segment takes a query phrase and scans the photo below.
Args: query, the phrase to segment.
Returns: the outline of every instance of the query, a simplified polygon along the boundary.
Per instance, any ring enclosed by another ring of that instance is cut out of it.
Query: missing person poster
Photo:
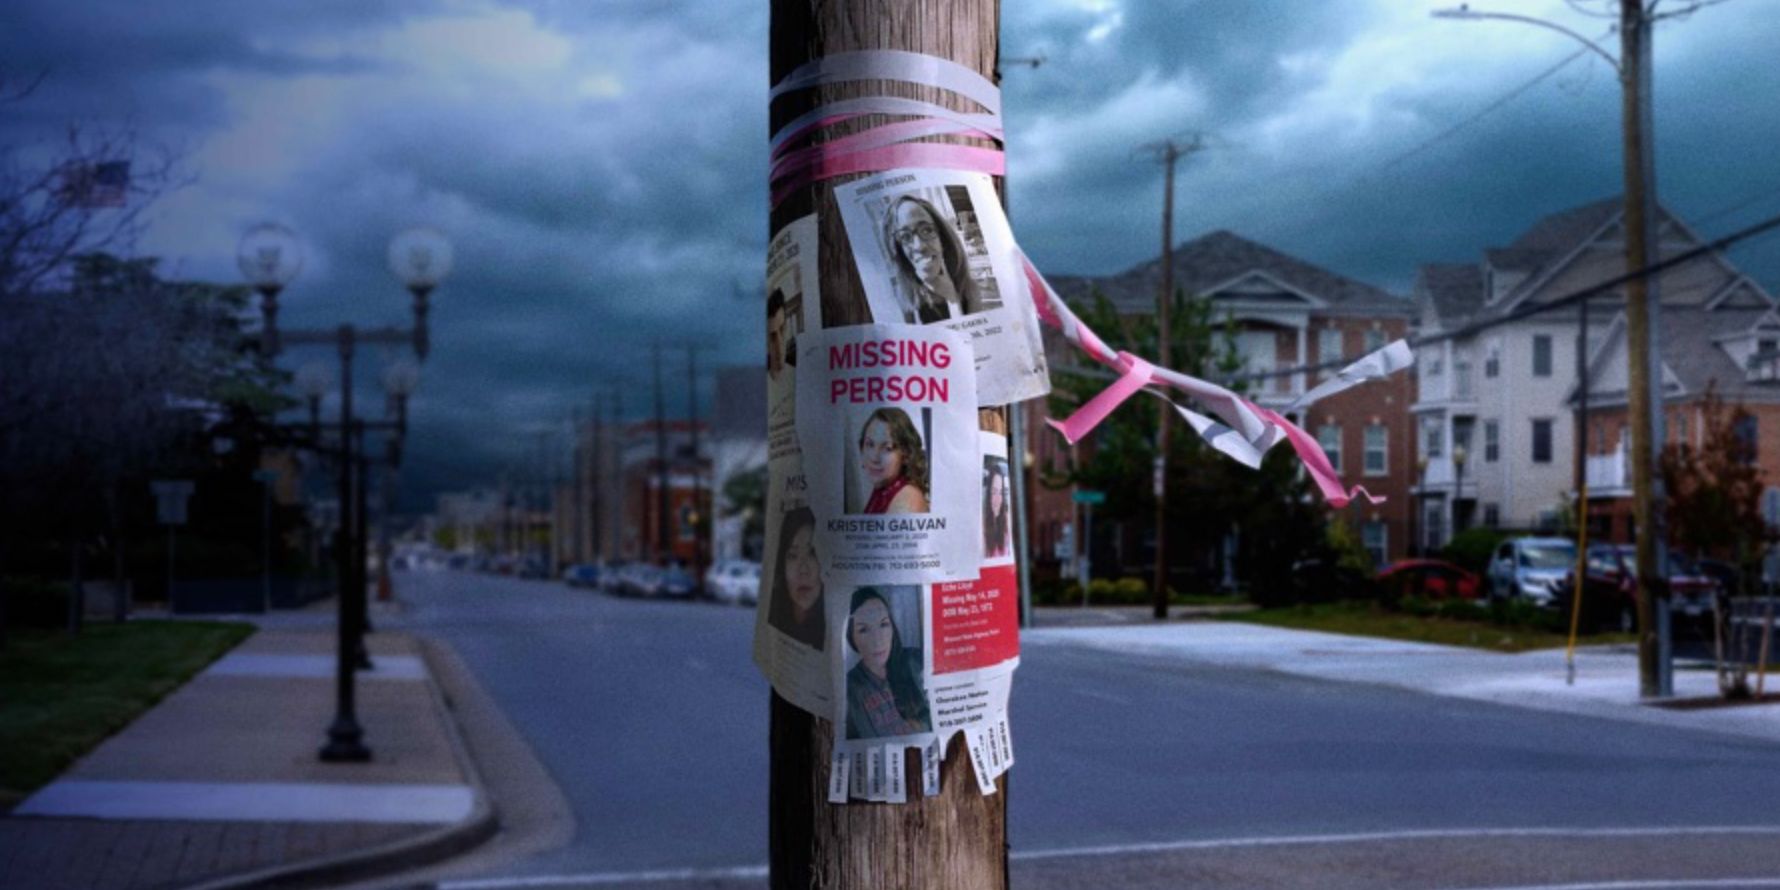
[[[796,426],[810,506],[816,519],[815,549],[823,564],[825,581],[835,584],[907,584],[976,578],[981,559],[980,464],[971,341],[943,327],[894,324],[872,324],[808,332],[801,338],[797,380]]]
[[[802,459],[793,442],[789,451],[769,456],[766,529],[753,652],[755,662],[782,698],[805,711],[827,718],[832,712],[827,591],[814,548],[816,518],[808,503]]]
[[[819,312],[819,295],[816,264],[817,218],[813,214],[797,220],[780,229],[769,242],[766,283],[768,402],[768,455],[782,455],[794,449],[795,370],[797,337],[805,330],[806,306],[811,314]]]
[[[1050,387],[1038,320],[1012,234],[989,175],[947,170],[901,169],[838,186],[835,194],[874,321],[940,325],[970,337],[976,357],[976,403],[987,408],[1046,395]]]

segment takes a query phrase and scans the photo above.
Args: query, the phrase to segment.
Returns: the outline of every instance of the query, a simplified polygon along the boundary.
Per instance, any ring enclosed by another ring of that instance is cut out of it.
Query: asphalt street
[[[1051,644],[1028,648],[1017,676],[1012,711],[1017,764],[1010,775],[1009,808],[1016,886],[1592,887],[1585,880],[1667,880],[1600,887],[1779,886],[1780,854],[1780,753],[1745,739],[1434,697],[1400,690],[1212,668]],[[398,623],[449,641],[531,747],[575,813],[576,831],[568,846],[472,878],[484,887],[635,885],[759,886],[766,845],[767,687],[748,657],[753,611],[705,603],[624,600],[555,583],[448,572],[417,572],[400,577],[406,611]],[[1745,883],[1675,884],[1680,877],[1725,879],[1735,875]]]

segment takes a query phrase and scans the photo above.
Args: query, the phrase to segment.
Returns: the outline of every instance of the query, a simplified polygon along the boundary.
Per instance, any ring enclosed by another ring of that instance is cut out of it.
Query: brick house
[[[1711,386],[1729,410],[1740,406],[1751,415],[1735,433],[1755,446],[1755,462],[1763,473],[1763,512],[1770,523],[1780,523],[1780,309],[1754,305],[1764,294],[1752,283],[1744,283],[1748,299],[1725,298],[1703,305],[1664,307],[1659,331],[1664,385],[1664,442],[1701,446],[1705,437],[1704,395]],[[1590,534],[1595,539],[1630,542],[1636,533],[1632,515],[1627,412],[1627,358],[1623,315],[1610,321],[1604,342],[1589,362],[1586,477],[1588,485]],[[1770,556],[1764,573],[1770,582],[1780,580],[1780,561]],[[1581,407],[1573,396],[1572,409]]]
[[[1264,372],[1333,360],[1351,360],[1407,334],[1414,309],[1408,300],[1226,231],[1215,231],[1179,245],[1173,257],[1176,286],[1187,295],[1212,302],[1214,318],[1234,321],[1238,348],[1249,372]],[[1387,500],[1375,506],[1359,501],[1339,513],[1380,563],[1403,555],[1409,539],[1409,487],[1414,463],[1409,408],[1413,392],[1408,375],[1400,374],[1321,400],[1295,421],[1320,440],[1348,486],[1361,485]],[[1053,277],[1052,284],[1067,300],[1082,301],[1097,289],[1123,314],[1136,317],[1152,315],[1161,286],[1161,260],[1157,258],[1110,277]],[[1076,519],[1070,491],[1029,486],[1032,557],[1037,571],[1064,569]],[[1067,467],[1070,447],[1044,424],[1044,399],[1027,404],[1028,454],[1033,467]],[[1252,383],[1249,395],[1265,407],[1282,408],[1323,378],[1316,373],[1298,373]],[[1123,541],[1118,553],[1103,555],[1102,528],[1096,526],[1095,574],[1109,573],[1114,564],[1133,569],[1143,566],[1152,543],[1134,547]],[[1067,345],[1053,343],[1051,359],[1058,366],[1080,361]],[[1092,448],[1092,438],[1077,448]]]

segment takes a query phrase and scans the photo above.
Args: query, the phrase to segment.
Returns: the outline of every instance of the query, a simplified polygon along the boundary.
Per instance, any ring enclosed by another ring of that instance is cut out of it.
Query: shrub
[[[1503,530],[1484,527],[1476,527],[1457,533],[1440,551],[1440,557],[1480,575],[1486,572],[1490,556],[1503,541],[1512,536]]]

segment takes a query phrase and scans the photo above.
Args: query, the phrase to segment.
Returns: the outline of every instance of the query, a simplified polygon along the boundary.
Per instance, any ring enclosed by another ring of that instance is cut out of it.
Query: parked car
[[[662,577],[662,568],[646,563],[633,563],[626,570],[620,581],[620,592],[626,595],[646,597],[652,597],[660,592]]]
[[[1628,632],[1636,628],[1636,551],[1631,544],[1600,544],[1589,547],[1581,624],[1590,629],[1613,627]],[[1669,596],[1671,613],[1680,620],[1696,625],[1710,622],[1714,600],[1723,590],[1717,579],[1706,573],[1693,560],[1678,552],[1669,553]],[[1570,608],[1569,592],[1573,582],[1573,569],[1558,586],[1554,604],[1565,610]]]
[[[1599,544],[1589,546],[1585,564],[1586,576],[1583,589],[1582,613],[1576,617],[1580,632],[1593,633],[1608,630],[1623,632],[1635,631],[1637,621],[1634,573],[1616,545]],[[1575,585],[1575,572],[1573,568],[1556,586],[1552,605],[1564,616],[1570,615],[1572,608],[1572,595]]]
[[[683,599],[693,597],[698,589],[698,583],[692,572],[677,564],[660,569],[660,577],[657,595]]]
[[[623,560],[614,560],[604,565],[597,582],[598,586],[604,593],[623,594],[622,584],[625,574],[630,568],[631,564]]]
[[[1385,596],[1395,598],[1414,596],[1431,599],[1452,599],[1475,600],[1480,597],[1483,585],[1479,576],[1451,562],[1431,559],[1406,559],[1390,564],[1376,574],[1376,580]]]
[[[570,565],[564,570],[562,580],[571,586],[580,587],[596,587],[600,585],[601,571],[597,564],[579,563]]]
[[[739,603],[750,604],[756,602],[760,567],[758,563],[744,560],[723,560],[714,565],[706,572],[705,587],[707,595],[718,601],[733,604]]]
[[[1524,598],[1536,605],[1545,606],[1551,605],[1555,597],[1554,586],[1573,570],[1577,555],[1574,542],[1568,539],[1551,537],[1521,537],[1502,542],[1492,556],[1488,569],[1486,587],[1491,599]]]

